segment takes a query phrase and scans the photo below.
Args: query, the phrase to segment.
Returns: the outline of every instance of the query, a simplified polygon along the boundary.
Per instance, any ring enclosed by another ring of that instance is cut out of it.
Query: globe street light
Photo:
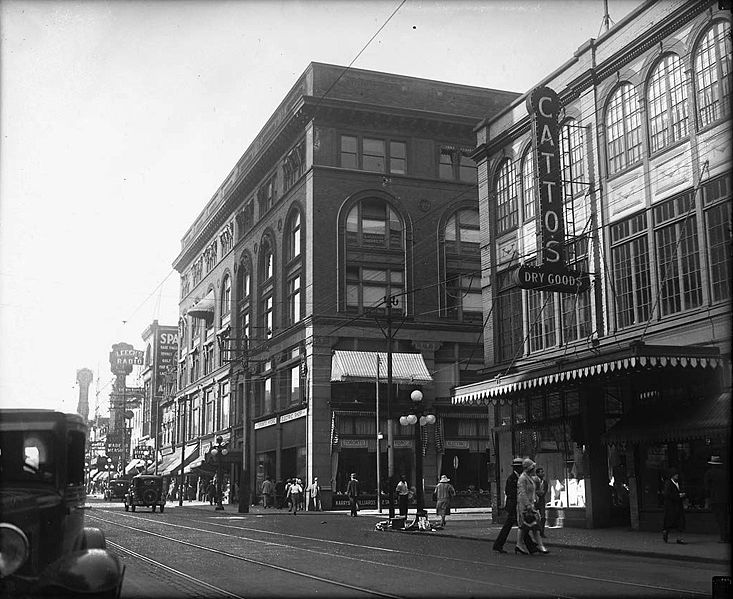
[[[417,511],[417,519],[426,515],[424,507],[423,476],[423,449],[421,429],[426,425],[435,423],[435,416],[432,414],[425,414],[422,406],[423,394],[420,390],[413,390],[410,396],[413,405],[415,413],[401,416],[399,421],[402,426],[414,425],[415,449],[416,491]]]
[[[216,439],[217,445],[211,448],[211,454],[216,458],[217,464],[217,486],[216,491],[217,495],[215,511],[225,510],[222,504],[222,456],[228,455],[228,449],[224,443],[223,445],[223,437],[218,435]]]

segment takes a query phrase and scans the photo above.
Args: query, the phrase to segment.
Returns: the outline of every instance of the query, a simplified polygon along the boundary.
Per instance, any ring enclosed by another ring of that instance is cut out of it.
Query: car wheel
[[[129,507],[131,507],[131,511],[134,512],[136,511],[136,507],[134,504]]]

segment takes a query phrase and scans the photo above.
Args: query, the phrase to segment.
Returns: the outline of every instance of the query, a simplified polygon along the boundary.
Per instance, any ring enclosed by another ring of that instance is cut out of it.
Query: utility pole
[[[243,339],[244,344],[242,358],[242,374],[243,378],[242,395],[242,469],[239,492],[239,496],[238,513],[249,513],[249,507],[251,500],[250,473],[249,467],[250,453],[250,433],[249,428],[250,422],[249,405],[249,386],[251,376],[249,370],[248,343],[248,338],[246,335]]]
[[[387,425],[388,439],[387,443],[388,457],[388,479],[389,519],[395,518],[394,495],[394,462],[393,439],[393,425],[391,401],[392,403],[393,367],[392,355],[393,349],[392,318],[392,304],[397,305],[398,299],[392,295],[385,297],[387,306],[386,310],[387,328]]]
[[[376,356],[376,386],[375,390],[376,396],[376,470],[377,492],[377,509],[380,514],[382,513],[381,492],[381,478],[380,474],[381,466],[381,443],[379,403],[380,366],[380,357],[378,353]]]
[[[183,416],[181,424],[181,457],[179,481],[179,506],[183,506],[183,499],[185,491],[184,483],[185,479],[184,471],[185,451],[186,441],[185,437],[186,421],[186,411],[187,399],[183,397]]]

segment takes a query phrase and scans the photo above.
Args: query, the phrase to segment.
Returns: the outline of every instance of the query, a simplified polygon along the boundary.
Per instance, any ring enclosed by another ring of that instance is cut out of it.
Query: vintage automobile
[[[0,409],[0,597],[119,597],[125,569],[116,556],[106,550],[106,540],[101,530],[84,526],[86,494],[84,484],[86,427],[80,415],[61,413],[49,410]]]
[[[128,492],[125,496],[124,503],[125,511],[130,510],[135,513],[136,507],[151,507],[154,513],[159,505],[161,514],[164,510],[166,501],[163,476],[154,475],[146,475],[142,474],[136,476],[131,479]]]
[[[112,479],[104,493],[104,497],[105,501],[123,501],[129,488],[130,481],[125,479]]]

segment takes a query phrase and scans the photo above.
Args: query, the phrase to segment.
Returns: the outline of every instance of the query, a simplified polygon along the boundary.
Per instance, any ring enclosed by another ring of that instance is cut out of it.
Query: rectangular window
[[[731,237],[731,174],[726,174],[707,183],[702,188],[703,201],[705,208],[705,218],[706,226],[711,300],[717,302],[730,299]]]
[[[392,141],[390,144],[390,173],[399,174],[406,174],[407,170],[406,142]]]
[[[301,317],[300,285],[300,276],[296,276],[288,281],[288,311],[290,324],[294,324],[300,321]]]
[[[273,335],[273,297],[269,296],[263,299],[262,304],[263,323],[264,331],[264,337],[269,340]]]
[[[439,178],[444,179],[454,179],[453,168],[453,150],[446,148],[441,148],[439,166]]]
[[[264,380],[264,395],[263,397],[264,403],[263,410],[264,408],[264,414],[272,413],[273,409],[274,402],[273,391],[273,381],[272,377],[269,377]]]
[[[497,329],[497,360],[501,362],[511,360],[523,354],[522,292],[514,280],[514,270],[499,273],[497,277],[497,313],[496,317]]]
[[[230,383],[227,381],[221,383],[220,387],[221,409],[220,428],[223,429],[230,427]]]
[[[382,269],[353,266],[349,266],[346,273],[347,277],[346,302],[347,308],[361,310],[366,308],[379,306],[380,311],[386,309],[384,298],[388,295],[395,295],[396,304],[392,304],[393,311],[399,311],[403,310],[402,293],[404,288],[403,273],[397,270]]]
[[[554,293],[550,292],[534,290],[528,290],[527,294],[528,300],[528,317],[530,352],[536,351],[552,347],[556,344],[555,335],[556,326],[555,322]]]
[[[561,301],[563,333],[563,341],[567,342],[586,338],[591,332],[591,296],[590,289],[578,294],[561,293]],[[587,257],[588,247],[588,241],[586,237],[569,245],[567,249],[569,267],[580,272],[588,272],[588,261]]]
[[[289,402],[291,405],[301,402],[300,383],[300,364],[294,366],[290,370],[290,375]]]
[[[468,156],[466,152],[459,152],[459,179],[464,182],[475,183],[477,182],[477,174],[476,163]]]
[[[341,135],[341,167],[357,169],[358,167],[358,162],[357,139],[355,136],[351,136]]]
[[[658,268],[658,278],[660,289],[660,302],[662,314],[669,315],[697,307],[702,304],[702,290],[696,216],[694,192],[687,192],[681,195],[666,201],[654,207],[655,233],[655,241],[659,261]]]
[[[385,144],[384,140],[363,138],[363,170],[375,172],[385,172],[386,162],[386,157]]]
[[[616,321],[618,327],[623,328],[646,322],[649,317],[651,306],[651,286],[650,263],[647,236],[646,213],[641,213],[611,226],[612,260]]]

